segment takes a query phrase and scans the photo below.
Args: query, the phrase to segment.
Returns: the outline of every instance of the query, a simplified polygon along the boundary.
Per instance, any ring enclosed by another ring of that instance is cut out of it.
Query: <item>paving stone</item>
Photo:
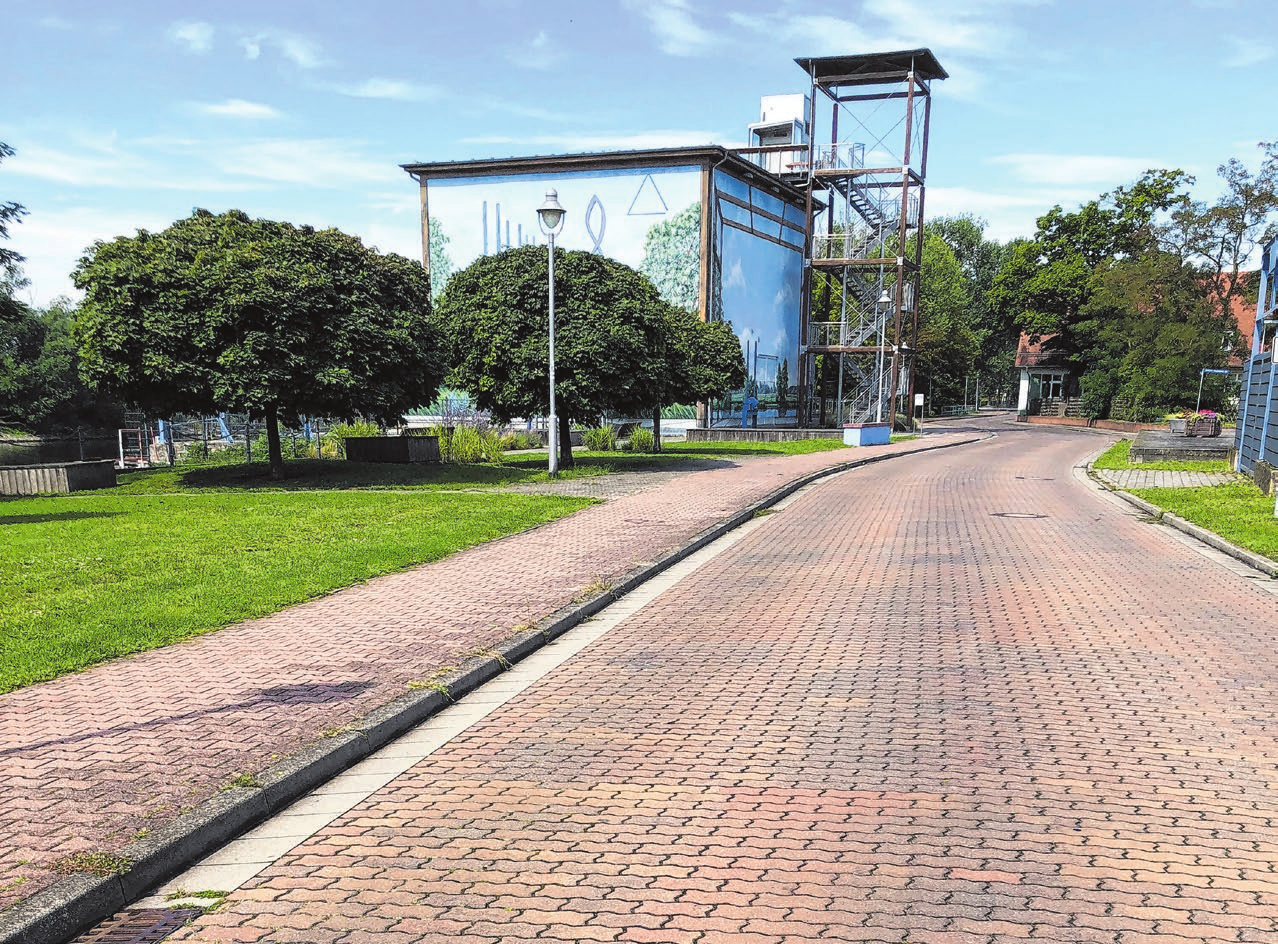
[[[0,696],[0,911],[56,880],[48,865],[72,851],[121,849],[138,831],[153,829],[214,795],[239,773],[259,771],[404,693],[408,682],[460,661],[466,653],[493,647],[519,626],[554,612],[591,584],[614,582],[645,562],[655,560],[794,479],[862,455],[915,451],[920,442],[790,457],[750,458],[694,463],[690,470],[597,477],[536,486],[532,490],[599,497],[603,503],[556,522],[403,573],[386,576],[259,620]]]
[[[1067,944],[1278,940],[1278,878],[1270,868],[1278,848],[1273,758],[1278,755],[1278,626],[1272,596],[1194,552],[1072,477],[1068,471],[1104,442],[1090,433],[1009,428],[992,442],[860,470],[819,485],[536,683],[266,869],[249,890],[173,936],[174,941],[269,940],[280,902],[326,919],[310,928],[316,944],[392,919],[380,897],[397,890],[431,915],[415,927],[396,914],[392,931],[416,940],[580,940],[767,942],[827,940],[962,944],[1044,940]],[[319,883],[344,874],[343,898]]]

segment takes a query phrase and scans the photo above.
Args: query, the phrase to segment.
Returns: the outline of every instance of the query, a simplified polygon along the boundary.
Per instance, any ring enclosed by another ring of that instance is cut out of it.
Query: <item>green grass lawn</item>
[[[173,473],[156,473],[149,484],[165,483],[173,494],[132,494],[148,476],[139,476],[122,488],[73,496],[0,500],[0,693],[125,655],[168,644],[247,619],[261,616],[370,578],[433,560],[567,514],[589,504],[588,500],[529,495],[325,490],[292,493],[248,490],[184,488]]]
[[[1274,560],[1278,560],[1278,518],[1274,517],[1275,499],[1264,495],[1252,482],[1242,480],[1219,485],[1191,488],[1160,488],[1130,489],[1131,493],[1171,513],[1218,535],[1233,544]],[[1217,472],[1233,471],[1224,460],[1194,460],[1129,463],[1130,440],[1120,440],[1093,463],[1095,469],[1128,469]]]
[[[1097,469],[1132,469],[1145,470],[1221,472],[1233,471],[1225,460],[1168,460],[1137,463],[1130,462],[1129,457],[1132,440],[1122,439],[1095,460],[1093,467]]]
[[[6,540],[0,546],[0,693],[125,655],[162,646],[247,619],[262,616],[360,581],[436,559],[570,513],[589,500],[493,492],[501,487],[548,480],[545,452],[520,454],[499,465],[376,464],[310,459],[286,460],[283,480],[271,481],[265,463],[166,468],[121,474],[116,488],[99,492],[0,501],[0,523]],[[775,443],[668,443],[662,455],[575,452],[578,469],[562,471],[565,478],[671,467],[690,460],[731,462],[743,456],[792,455],[845,447],[838,439]]]
[[[1132,494],[1222,537],[1231,543],[1278,562],[1278,518],[1274,517],[1275,499],[1265,495],[1250,481],[1241,481],[1209,487],[1132,489]]]

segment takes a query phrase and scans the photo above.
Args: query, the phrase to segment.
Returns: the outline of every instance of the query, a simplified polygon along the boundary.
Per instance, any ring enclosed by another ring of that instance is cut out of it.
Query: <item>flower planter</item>
[[[1222,426],[1219,417],[1198,417],[1186,423],[1185,436],[1190,437],[1200,437],[1209,438],[1221,436]]]
[[[1172,418],[1167,420],[1171,433],[1186,434],[1187,421],[1183,418]]]

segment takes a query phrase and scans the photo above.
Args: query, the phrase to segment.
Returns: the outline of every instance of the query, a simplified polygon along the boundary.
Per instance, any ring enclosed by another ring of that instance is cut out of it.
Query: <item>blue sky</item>
[[[207,3],[0,0],[5,52],[0,59],[0,138],[19,152],[0,166],[0,199],[20,201],[31,214],[11,231],[10,247],[28,255],[26,299],[40,305],[69,290],[68,272],[92,240],[163,227],[198,206],[345,229],[384,250],[419,254],[416,187],[399,163],[743,141],[763,95],[805,90],[805,79],[792,58],[930,47],[952,77],[935,85],[927,214],[969,212],[986,218],[997,239],[1032,233],[1034,219],[1056,202],[1069,207],[1155,167],[1181,167],[1198,176],[1200,196],[1213,196],[1215,167],[1231,155],[1255,165],[1258,141],[1278,139],[1273,91],[1278,77],[1278,4],[1256,0],[854,0],[842,3],[681,0],[499,0]],[[579,225],[581,208],[569,207],[568,226]]]

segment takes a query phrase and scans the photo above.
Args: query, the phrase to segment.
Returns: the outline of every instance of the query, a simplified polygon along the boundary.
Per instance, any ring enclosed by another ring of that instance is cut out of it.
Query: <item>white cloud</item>
[[[687,57],[698,55],[718,43],[717,37],[697,23],[688,0],[626,0],[625,5],[645,17],[662,51],[670,55]]]
[[[462,143],[471,144],[499,145],[518,144],[522,147],[553,147],[564,153],[600,150],[638,150],[654,148],[707,145],[722,137],[718,132],[668,129],[636,133],[612,133],[608,132],[525,136],[479,136],[462,139]]]
[[[416,218],[420,213],[420,204],[416,186],[412,186],[411,190],[407,191],[402,190],[370,193],[365,201],[367,208],[381,215],[387,214],[397,216],[409,214]],[[416,183],[410,180],[410,184]]]
[[[1098,196],[1095,189],[1080,188],[1074,189],[1040,188],[1012,193],[976,190],[964,187],[928,186],[927,191],[927,214],[929,218],[969,214],[987,221],[985,237],[1003,242],[1018,237],[1032,237],[1037,227],[1036,220],[1057,204],[1069,209]]]
[[[403,101],[429,101],[439,99],[445,91],[438,86],[414,83],[409,81],[381,78],[371,78],[362,82],[351,84],[335,84],[329,87],[341,94],[352,97],[374,99],[385,99]]]
[[[791,15],[784,13],[753,15],[730,13],[729,20],[736,25],[766,37],[778,39],[787,45],[805,50],[804,55],[818,56],[845,53],[849,50],[872,48],[902,48],[873,36],[858,23],[828,15]]]
[[[1130,182],[1149,169],[1170,166],[1164,161],[1150,157],[1134,157],[1099,155],[1079,155],[1036,153],[1017,153],[988,158],[989,162],[1008,167],[1013,176],[1028,183],[1064,187],[1087,185],[1110,186]]]
[[[213,26],[207,22],[195,21],[184,21],[173,24],[167,32],[170,40],[184,46],[190,52],[203,54],[209,52],[212,48],[215,31]]]
[[[273,139],[233,145],[218,152],[219,167],[226,174],[284,183],[299,184],[313,188],[341,188],[349,186],[353,181],[376,182],[390,185],[403,183],[401,170],[392,162],[372,159],[357,152],[351,142],[333,139]]]
[[[319,45],[313,41],[301,35],[281,30],[272,29],[241,37],[239,43],[247,59],[254,60],[259,59],[264,48],[272,47],[281,55],[299,67],[309,69],[318,67],[326,64]]]
[[[206,114],[222,117],[253,119],[274,119],[280,117],[280,113],[274,108],[266,104],[251,102],[240,99],[229,99],[225,102],[200,104],[196,106],[198,110]]]
[[[22,268],[31,285],[21,292],[30,304],[43,307],[60,295],[80,297],[70,280],[70,274],[85,250],[96,240],[109,240],[122,235],[132,235],[140,228],[156,231],[164,228],[171,222],[146,213],[129,211],[117,213],[87,207],[73,207],[53,210],[41,208],[26,218],[21,226],[13,229],[13,248],[28,257]]]
[[[511,62],[524,68],[539,70],[548,70],[562,60],[563,56],[553,44],[548,33],[543,29],[525,46],[512,49],[507,56]]]
[[[747,285],[741,260],[737,259],[733,263],[726,274],[723,277],[723,288],[743,288]]]
[[[1227,57],[1224,64],[1231,68],[1247,68],[1267,61],[1275,57],[1275,52],[1272,41],[1253,39],[1235,36],[1226,36],[1226,41],[1232,49],[1232,53]]]
[[[1040,0],[970,0],[941,4],[928,0],[867,0],[856,19],[829,14],[797,14],[783,5],[776,12],[759,14],[729,13],[728,18],[733,25],[755,34],[773,45],[779,43],[812,56],[844,55],[857,50],[889,50],[928,47],[942,51],[943,64],[952,79],[943,86],[948,97],[978,99],[983,78],[964,61],[968,59],[996,59],[1016,49],[1022,33],[1009,23],[1008,6],[1040,5]]]
[[[172,190],[215,192],[240,191],[257,188],[244,181],[227,180],[215,175],[202,176],[198,166],[201,155],[210,150],[209,142],[189,141],[168,141],[132,142],[124,146],[110,136],[99,139],[74,142],[71,149],[34,145],[26,146],[5,164],[5,169],[16,174],[68,185],[111,189]],[[154,160],[159,149],[186,157],[177,170]]]
[[[867,0],[864,10],[866,14],[877,17],[888,24],[908,23],[910,42],[881,48],[898,48],[937,47],[952,52],[988,57],[997,55],[1009,49],[1016,34],[1008,25],[1008,18],[1004,6],[1021,4],[1001,2],[973,2],[943,5],[921,0]]]

